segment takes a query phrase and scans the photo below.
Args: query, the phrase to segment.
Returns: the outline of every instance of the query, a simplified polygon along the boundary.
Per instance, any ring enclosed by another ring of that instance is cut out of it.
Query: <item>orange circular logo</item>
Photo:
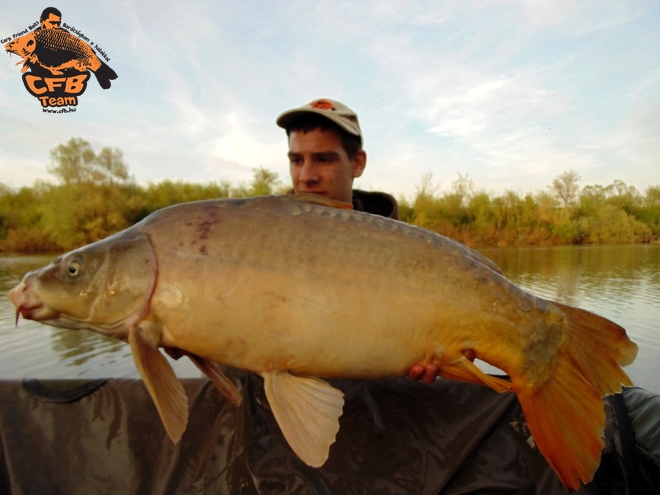
[[[334,106],[330,101],[323,99],[319,100],[317,100],[311,103],[311,107],[326,110],[335,110]]]

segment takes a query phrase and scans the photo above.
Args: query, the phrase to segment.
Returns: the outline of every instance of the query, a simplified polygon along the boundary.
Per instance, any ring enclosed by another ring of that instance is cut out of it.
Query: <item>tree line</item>
[[[472,246],[542,245],[640,243],[657,242],[660,237],[660,185],[651,185],[642,193],[618,179],[608,186],[595,185],[579,186],[580,177],[574,170],[559,174],[546,189],[522,195],[510,190],[494,195],[476,187],[470,178],[460,175],[452,184],[451,190],[437,195],[430,175],[426,175],[412,200],[401,199],[401,216],[404,221],[433,230]]]
[[[0,252],[11,253],[62,252],[96,241],[136,223],[154,211],[170,205],[189,201],[218,198],[232,198],[285,193],[290,187],[273,172],[263,168],[255,169],[251,181],[236,184],[223,180],[201,184],[169,179],[140,186],[131,177],[120,150],[107,147],[96,153],[88,143],[78,137],[52,149],[49,172],[55,179],[54,183],[38,181],[32,186],[14,190],[0,183]],[[578,173],[569,170],[559,176],[544,190],[522,195],[510,190],[500,194],[493,194],[477,188],[472,180],[459,174],[449,191],[438,192],[430,174],[425,175],[412,198],[398,197],[402,220],[440,233],[472,246],[503,245],[535,245],[609,243],[636,243],[657,241],[660,236],[660,185],[649,186],[643,193],[619,180],[607,186],[591,185],[580,188]]]

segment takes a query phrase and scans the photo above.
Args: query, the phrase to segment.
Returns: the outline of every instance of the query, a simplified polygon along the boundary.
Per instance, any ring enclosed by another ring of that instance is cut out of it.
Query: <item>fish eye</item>
[[[82,269],[83,261],[82,257],[78,256],[69,261],[66,265],[66,273],[70,276],[68,277],[74,278],[80,275]]]

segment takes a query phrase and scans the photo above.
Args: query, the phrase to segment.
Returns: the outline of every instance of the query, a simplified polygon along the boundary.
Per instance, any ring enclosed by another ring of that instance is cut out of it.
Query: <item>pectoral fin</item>
[[[344,404],[343,393],[319,378],[297,377],[285,371],[262,372],[265,382],[265,392],[274,415],[286,439],[293,450],[305,463],[313,467],[321,467],[327,459],[330,446],[334,441],[339,428],[339,418]]]
[[[472,362],[463,355],[450,365],[442,364],[439,374],[441,377],[455,380],[486,385],[496,391],[501,393],[511,390],[512,384],[505,380],[492,376],[486,374],[481,370]]]
[[[176,376],[173,369],[165,358],[139,327],[130,327],[128,340],[136,366],[155,404],[168,435],[175,444],[179,441],[186,427],[188,419],[187,397],[181,383]]]
[[[236,406],[240,406],[242,399],[241,393],[237,388],[234,383],[227,378],[215,362],[209,360],[190,353],[185,353],[200,370],[209,378],[222,394]]]

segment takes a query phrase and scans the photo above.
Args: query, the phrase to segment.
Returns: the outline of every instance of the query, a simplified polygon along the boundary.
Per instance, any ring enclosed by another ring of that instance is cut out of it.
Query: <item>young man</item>
[[[380,192],[369,192],[352,189],[354,179],[361,176],[366,166],[367,156],[363,148],[362,134],[357,115],[347,106],[337,101],[328,99],[317,99],[304,106],[284,112],[277,119],[277,124],[288,132],[290,171],[294,192],[317,194],[334,200],[352,203],[355,209],[391,218],[398,219],[398,206],[396,201],[391,195]]]
[[[363,174],[367,161],[367,155],[363,148],[363,138],[357,114],[347,106],[340,102],[326,98],[315,100],[301,107],[286,111],[277,118],[277,125],[285,129],[288,135],[290,171],[293,188],[292,192],[317,194],[334,200],[352,203],[355,210],[398,219],[398,204],[393,196],[380,192],[369,192],[353,189],[353,181]],[[432,383],[438,375],[437,365],[430,364],[426,366],[416,365],[411,368],[409,375],[412,379]],[[472,360],[476,359],[474,354],[470,350],[465,356]]]

